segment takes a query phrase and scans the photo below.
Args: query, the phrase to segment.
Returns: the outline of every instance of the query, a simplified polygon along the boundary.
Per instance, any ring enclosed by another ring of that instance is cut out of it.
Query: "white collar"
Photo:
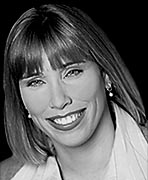
[[[116,118],[116,130],[114,144],[112,152],[112,155],[110,160],[108,172],[105,180],[146,180],[147,175],[147,171],[148,163],[147,165],[148,160],[147,151],[148,147],[147,143],[135,121],[133,119],[129,114],[115,104],[114,103],[114,107]]]

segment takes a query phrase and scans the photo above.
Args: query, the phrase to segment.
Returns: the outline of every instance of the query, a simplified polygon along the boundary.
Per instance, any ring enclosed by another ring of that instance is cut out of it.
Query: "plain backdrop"
[[[15,1],[11,2],[6,0],[1,4],[0,19],[0,25],[1,23],[0,32],[0,108],[1,106],[0,113],[0,161],[1,161],[11,156],[11,152],[7,144],[5,136],[3,116],[3,110],[4,96],[2,80],[3,74],[3,57],[5,44],[7,36],[12,26],[22,13],[31,8],[39,4],[58,3],[63,3],[71,6],[75,6],[81,9],[87,13],[106,33],[117,49],[130,71],[138,87],[142,97],[146,110],[146,114],[148,114],[148,104],[147,100],[148,96],[147,82],[148,84],[147,75],[148,71],[147,58],[147,54],[148,50],[146,49],[147,45],[146,38],[146,5],[142,1],[138,2],[118,1],[109,1],[91,0],[87,1],[79,0],[62,0],[64,1],[56,0],[33,0],[29,2],[21,1]]]

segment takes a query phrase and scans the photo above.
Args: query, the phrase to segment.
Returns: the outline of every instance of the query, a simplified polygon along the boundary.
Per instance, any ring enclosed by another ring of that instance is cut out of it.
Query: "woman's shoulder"
[[[5,160],[0,163],[0,180],[10,180],[19,170],[23,165],[24,164],[13,156]]]

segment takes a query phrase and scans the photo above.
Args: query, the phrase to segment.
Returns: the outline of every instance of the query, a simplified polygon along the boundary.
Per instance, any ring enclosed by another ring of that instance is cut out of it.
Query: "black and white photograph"
[[[0,66],[0,104],[1,108],[0,133],[0,180],[148,180],[148,121],[147,117],[148,113],[147,57],[146,26],[146,6],[142,1],[131,3],[124,1],[93,1],[51,0],[34,0],[29,2],[25,1],[22,2],[14,1],[10,3],[6,0],[1,7],[0,50],[1,63]]]

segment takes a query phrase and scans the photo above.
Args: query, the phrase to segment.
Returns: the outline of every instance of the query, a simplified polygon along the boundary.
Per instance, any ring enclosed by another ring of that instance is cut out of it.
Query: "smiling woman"
[[[49,4],[37,8],[33,8],[25,12],[16,22],[11,30],[6,43],[4,65],[5,116],[5,120],[8,142],[13,153],[13,157],[1,163],[1,172],[2,179],[23,180],[51,180],[55,179],[60,180],[78,180],[87,179],[99,180],[112,180],[127,179],[146,180],[147,155],[146,151],[147,147],[147,143],[140,128],[141,124],[144,127],[147,121],[145,115],[145,111],[137,88],[131,76],[115,48],[103,32],[87,15],[77,8],[72,8],[62,5],[53,5]]]

